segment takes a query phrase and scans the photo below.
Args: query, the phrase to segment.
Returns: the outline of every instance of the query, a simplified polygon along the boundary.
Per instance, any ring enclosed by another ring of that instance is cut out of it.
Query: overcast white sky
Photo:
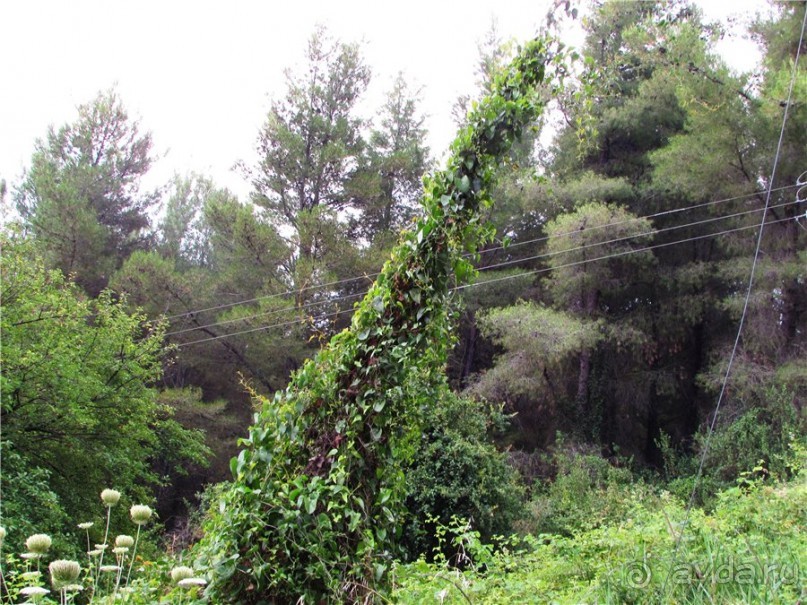
[[[152,171],[149,185],[163,184],[175,172],[200,171],[245,199],[250,187],[230,168],[239,158],[253,163],[255,139],[272,98],[284,94],[283,69],[300,62],[306,41],[317,23],[325,24],[334,36],[346,41],[364,41],[364,56],[373,69],[373,80],[364,106],[377,108],[396,73],[403,71],[409,81],[422,86],[421,107],[426,114],[433,155],[440,155],[452,138],[451,106],[458,95],[472,91],[478,44],[495,16],[501,36],[524,40],[533,35],[551,3],[547,0],[411,0],[399,4],[372,0],[228,0],[128,0],[4,0],[0,9],[0,74],[3,84],[0,94],[0,174],[13,188],[29,161],[36,138],[44,137],[48,124],[61,125],[76,118],[76,106],[92,99],[98,91],[116,85],[131,116],[139,118],[144,129],[152,132],[156,151],[163,156]],[[734,14],[748,16],[765,6],[763,0],[701,0],[708,18]],[[750,70],[757,58],[748,42],[735,42],[727,53],[736,67]]]

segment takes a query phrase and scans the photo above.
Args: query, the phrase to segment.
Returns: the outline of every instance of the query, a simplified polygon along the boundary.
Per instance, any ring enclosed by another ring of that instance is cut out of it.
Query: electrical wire
[[[164,333],[166,337],[220,326],[242,321],[246,321],[260,317],[265,317],[280,314],[286,311],[297,311],[311,308],[353,298],[358,298],[364,296],[368,290],[362,292],[336,297],[321,301],[312,302],[299,306],[289,306],[241,317],[234,318],[213,323],[168,332]]]
[[[639,217],[636,217],[603,225],[597,225],[584,229],[582,232],[587,232],[621,225],[648,219],[652,219],[664,216],[678,213],[712,206],[729,202],[755,197],[766,192],[755,192],[738,196],[705,202],[685,207],[667,210]],[[481,254],[499,250],[515,248],[526,244],[545,241],[549,239],[549,236],[542,236],[542,237],[484,249],[479,253]],[[774,189],[774,191],[781,191],[793,188],[798,185],[789,185]],[[555,238],[581,232],[579,231],[556,234]]]
[[[335,286],[365,279],[370,279],[378,276],[380,272],[370,274],[316,285],[274,294],[261,296],[235,302],[222,304],[201,309],[193,310],[169,316],[164,316],[167,320],[179,318],[205,312],[223,309],[245,304],[306,292],[313,289],[323,289],[331,286]]]
[[[534,275],[585,264],[639,253],[683,243],[695,241],[751,229],[759,228],[759,224],[754,224],[708,234],[704,234],[670,242],[666,242],[623,251],[584,260],[571,262],[552,267],[546,267],[493,279],[454,287],[449,291],[458,291],[473,287],[482,286],[507,280],[520,278],[529,275]],[[300,318],[295,320],[274,324],[270,324],[249,329],[215,336],[183,343],[175,344],[177,348],[218,340],[229,337],[300,323],[308,320],[308,318]],[[322,318],[333,317],[343,313],[352,311],[352,309],[343,309],[321,316]],[[788,221],[794,219],[788,218],[765,222],[766,226]],[[490,269],[484,268],[480,272]]]
[[[487,270],[509,266],[525,262],[543,259],[559,255],[640,238],[647,236],[654,236],[661,233],[687,228],[755,213],[763,210],[759,208],[692,222],[681,225],[676,225],[603,241],[590,243],[560,250],[551,251],[528,257],[510,260],[480,268],[480,270]],[[288,311],[298,311],[363,296],[367,291],[335,297],[325,300],[308,303],[299,307],[293,305],[250,315],[167,332],[166,336],[176,335],[253,319],[275,315]],[[584,229],[570,232],[555,237],[560,237],[564,235],[578,235],[588,232]],[[791,205],[796,202],[788,202],[771,207],[772,209]],[[630,222],[635,222],[636,218],[629,221],[620,221],[608,225],[624,224]],[[600,225],[591,227],[589,232],[603,227]],[[540,238],[541,242],[549,238]]]
[[[224,309],[232,307],[301,293],[346,284],[365,279],[370,280],[378,276],[380,271],[359,276],[306,287],[268,295],[264,295],[248,299],[192,310],[177,314],[165,316],[166,320],[177,319],[206,312]],[[608,224],[595,226],[578,231],[556,234],[555,237],[559,237],[592,230],[597,230],[637,221],[655,218],[667,215],[755,197],[765,192],[756,192],[692,205],[676,209],[672,209]],[[532,243],[547,241],[548,235],[537,238],[489,248],[479,251],[480,255],[500,250],[514,248]],[[779,191],[796,187],[793,185],[777,188],[772,191]]]
[[[186,346],[223,339],[228,337],[242,335],[274,328],[290,326],[308,321],[308,318],[300,318],[275,324],[270,324],[236,332],[228,333],[183,343],[175,345],[176,348],[182,348]],[[334,312],[319,317],[326,318],[338,316],[340,314],[350,311],[350,309],[340,309]]]
[[[688,525],[690,516],[698,486],[701,479],[711,440],[737,352],[741,336],[748,310],[764,233],[765,219],[770,206],[771,192],[770,187],[766,194],[764,212],[759,227],[755,251],[752,263],[741,316],[739,322],[736,335],[713,414],[708,429],[695,478],[679,534],[676,539],[671,565],[662,587],[662,598],[666,597],[668,584],[676,564],[681,544]],[[784,113],[770,177],[768,182],[771,187],[774,182],[779,161],[795,83],[798,72],[798,65],[807,24],[807,10],[805,10],[801,31],[789,87],[787,100],[784,106]],[[797,191],[797,201],[799,196]]]
[[[598,242],[595,242],[567,249],[552,251],[529,257],[521,258],[486,266],[482,269],[490,269],[503,267],[522,262],[541,259],[572,252],[580,251],[599,246],[627,241],[644,237],[652,237],[657,234],[696,226],[713,222],[759,212],[763,209],[755,209],[722,216],[715,217],[681,225],[677,225],[664,228]],[[795,202],[788,202],[771,207],[771,209],[778,208],[795,204]],[[572,232],[572,234],[579,234],[584,233],[584,230]]]
[[[503,277],[470,284],[466,284],[455,287],[454,290],[459,290],[517,278],[527,275],[534,275],[585,264],[591,262],[610,259],[676,245],[751,229],[759,228],[758,224],[729,229],[709,234],[704,234],[674,241],[661,243],[623,251],[616,253],[578,261],[571,262],[553,267],[546,267]],[[794,220],[789,217],[772,221],[767,221],[765,225],[770,225]]]

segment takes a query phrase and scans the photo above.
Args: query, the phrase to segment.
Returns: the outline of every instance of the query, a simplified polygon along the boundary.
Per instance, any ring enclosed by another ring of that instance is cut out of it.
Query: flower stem
[[[132,569],[136,555],[139,536],[141,528],[141,524],[138,523],[137,530],[129,567],[126,580],[127,587],[129,584]]]
[[[125,565],[125,553],[119,556],[117,563],[119,568],[117,574],[115,586],[113,594],[113,599],[117,595],[121,580],[122,576],[123,569]]]
[[[93,593],[92,598],[94,599],[96,592],[98,584],[99,577],[101,572],[100,569],[103,563],[103,559],[106,548],[102,548],[97,567],[96,571],[96,575],[93,587]],[[105,533],[103,543],[104,545],[108,545],[107,544],[111,515],[111,506],[107,506],[107,516]]]
[[[5,603],[5,598],[2,592],[7,589],[5,578],[2,571],[2,552],[0,552],[0,604]]]

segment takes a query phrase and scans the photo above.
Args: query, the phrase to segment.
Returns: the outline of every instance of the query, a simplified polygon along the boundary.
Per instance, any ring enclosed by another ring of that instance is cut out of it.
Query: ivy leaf
[[[304,499],[306,511],[309,515],[313,514],[316,509],[317,503],[318,503],[318,499],[317,495],[313,495],[305,498]]]

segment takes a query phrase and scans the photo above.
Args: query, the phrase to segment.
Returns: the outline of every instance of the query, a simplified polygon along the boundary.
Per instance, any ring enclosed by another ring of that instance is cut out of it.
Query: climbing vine
[[[448,300],[454,280],[465,281],[474,271],[466,256],[492,236],[492,229],[484,224],[483,211],[491,204],[488,195],[497,161],[544,106],[535,86],[543,83],[546,66],[554,64],[561,73],[563,56],[545,40],[534,40],[527,45],[497,79],[492,94],[474,106],[452,147],[446,168],[424,179],[424,216],[403,237],[365,298],[357,307],[350,328],[335,336],[316,358],[306,363],[293,377],[287,389],[262,402],[239,456],[232,461],[233,482],[223,489],[205,526],[205,535],[198,548],[198,563],[212,572],[207,596],[215,603],[370,602],[385,585],[403,523],[405,489],[402,465],[411,457],[420,430],[418,413],[448,389],[443,370],[452,339]]]

